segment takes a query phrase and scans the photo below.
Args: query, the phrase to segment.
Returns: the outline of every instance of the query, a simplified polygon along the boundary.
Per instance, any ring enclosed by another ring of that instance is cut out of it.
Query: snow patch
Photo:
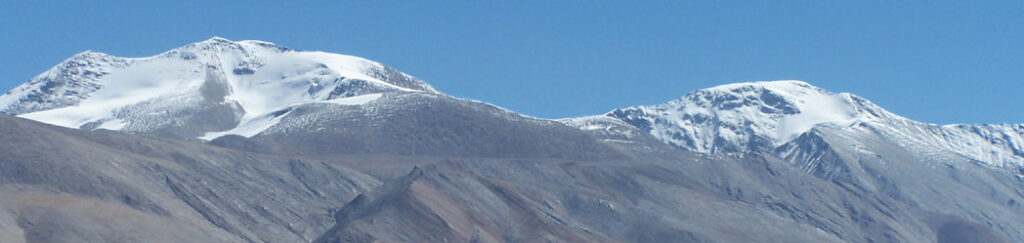
[[[245,137],[251,137],[257,135],[279,123],[281,119],[291,113],[292,109],[299,104],[279,110],[251,116],[245,116],[238,126],[232,129],[225,131],[213,132],[209,132],[198,138],[204,140],[212,140],[225,135],[237,135]],[[362,105],[378,99],[384,94],[377,93],[375,94],[370,94],[350,97],[340,98],[324,101],[319,101],[315,103],[325,103],[343,105]]]
[[[103,129],[116,131],[120,130],[125,127],[126,123],[123,121],[119,119],[112,119],[103,123],[95,129]]]
[[[232,129],[226,131],[214,132],[209,132],[198,138],[200,139],[209,141],[226,135],[237,135],[245,137],[250,137],[254,136],[279,123],[282,118],[292,111],[289,110],[282,114],[267,113],[242,120],[239,125]]]
[[[785,116],[779,120],[779,130],[775,136],[778,145],[792,140],[811,129],[815,126],[823,124],[828,124],[843,127],[851,126],[857,119],[857,114],[853,106],[845,96],[831,95],[820,93],[811,93],[802,97],[795,102],[801,113]]]
[[[383,94],[378,93],[376,94],[372,94],[356,96],[343,98],[339,98],[325,101],[321,101],[320,103],[327,103],[345,105],[359,105],[363,104],[379,99]]]
[[[95,92],[87,99],[76,105],[18,115],[21,117],[69,128],[78,128],[88,123],[104,120],[112,119],[115,111],[120,108],[155,98],[169,95],[180,94],[184,91],[197,88],[203,82],[197,75],[189,70],[194,66],[178,60],[155,59],[143,62],[115,73],[110,74],[103,78],[104,87]]]

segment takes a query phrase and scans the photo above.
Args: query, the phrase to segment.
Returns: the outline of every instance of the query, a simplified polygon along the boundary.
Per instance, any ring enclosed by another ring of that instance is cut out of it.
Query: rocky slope
[[[103,131],[91,132],[67,129],[2,115],[0,119],[0,131],[4,135],[0,142],[0,188],[3,196],[0,200],[0,234],[8,238],[3,242],[127,242],[138,241],[179,242],[183,241],[290,242],[311,240],[328,228],[333,221],[328,213],[340,203],[347,201],[381,183],[375,178],[337,164],[243,153],[191,142],[142,137]]]

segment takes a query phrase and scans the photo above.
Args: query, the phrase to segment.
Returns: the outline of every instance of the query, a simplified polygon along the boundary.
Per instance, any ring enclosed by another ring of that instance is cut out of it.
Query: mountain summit
[[[233,41],[215,37],[174,49],[155,56],[138,58],[123,58],[92,51],[77,54],[0,97],[0,112],[66,127],[77,128],[119,130],[135,132],[156,132],[184,137],[199,137],[210,139],[229,134],[252,136],[272,125],[291,107],[303,104],[325,102],[347,105],[356,105],[371,101],[384,92],[417,92],[441,94],[429,84],[382,64],[358,57],[314,51],[300,51],[263,41]]]

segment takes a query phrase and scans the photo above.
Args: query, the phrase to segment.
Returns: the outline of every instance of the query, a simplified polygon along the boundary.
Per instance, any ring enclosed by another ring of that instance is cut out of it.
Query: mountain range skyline
[[[358,107],[393,98],[391,94],[414,93],[459,99],[437,90],[429,83],[378,62],[354,56],[296,49],[261,40],[234,41],[220,37],[214,37],[147,57],[125,58],[94,51],[79,53],[23,84],[0,96],[0,112],[64,127],[91,130],[101,129],[137,133],[155,133],[164,136],[211,141],[224,136],[252,137],[291,126],[291,130],[304,128],[286,122],[294,111],[317,104],[331,104]],[[601,129],[621,130],[622,122],[677,148],[700,153],[732,153],[773,152],[814,130],[832,127],[851,131],[866,127],[878,132],[898,134],[892,140],[911,140],[972,159],[986,165],[1007,169],[1024,168],[1024,123],[982,124],[934,124],[918,122],[893,113],[855,94],[835,93],[798,80],[732,83],[699,89],[662,104],[623,107],[601,114],[556,119],[530,118],[560,123],[585,130]],[[520,115],[524,114],[482,101],[470,100]],[[615,134],[610,130],[601,136],[634,136],[629,134]],[[621,121],[609,122],[608,117]]]
[[[8,90],[71,55],[89,49],[124,57],[146,56],[217,35],[236,40],[261,39],[300,49],[349,54],[376,60],[418,76],[450,94],[492,102],[533,116],[559,118],[601,113],[615,108],[639,104],[658,104],[684,95],[689,91],[729,83],[764,80],[805,80],[825,89],[855,93],[908,118],[931,123],[1016,123],[1024,121],[1024,111],[1014,105],[1024,64],[1020,32],[1007,26],[1022,22],[1021,3],[1003,1],[882,3],[878,2],[752,3],[699,2],[589,3],[550,2],[540,3],[441,3],[367,2],[347,3],[307,1],[292,4],[168,3],[140,3],[117,1],[53,4],[12,1],[0,9],[4,35],[0,65],[0,90]]]
[[[763,82],[786,81],[784,80],[739,80],[735,82],[713,85],[715,87],[732,85],[742,83],[758,83]],[[115,57],[103,52],[88,49],[72,56],[67,60],[73,59],[78,56],[99,55]],[[951,123],[934,123],[932,124],[949,125],[956,125],[985,124],[985,122],[975,121],[965,121],[967,122]],[[203,41],[196,43],[201,43],[215,41],[224,41],[233,42],[230,40],[219,36],[215,36]],[[267,43],[268,44],[290,49],[291,48],[278,45],[274,43],[260,40],[242,40],[241,42]],[[990,123],[988,124],[1015,124],[1024,123],[1024,122],[1013,121]],[[561,119],[570,118],[573,116],[566,116],[562,117],[544,117],[547,119]],[[695,91],[684,91],[681,96],[688,95]],[[671,101],[679,98],[677,97],[667,99],[661,102]],[[147,57],[117,57],[120,58],[131,58],[138,59]],[[611,108],[607,111],[613,111],[620,108]],[[795,80],[793,81],[805,82],[809,82],[806,80]],[[645,104],[648,105],[655,105],[661,103],[654,103],[652,104]],[[584,116],[588,114],[580,114]]]
[[[124,58],[91,50],[74,55],[0,97],[0,220],[0,241],[25,242],[540,242],[1013,242],[1024,239],[1024,124],[931,124],[906,118],[853,93],[837,93],[797,80],[733,83],[701,88],[662,104],[623,106],[608,112],[561,119],[538,118],[483,101],[448,94],[429,83],[383,63],[361,57],[318,51],[303,51],[261,40],[235,41],[216,37],[139,58]]]

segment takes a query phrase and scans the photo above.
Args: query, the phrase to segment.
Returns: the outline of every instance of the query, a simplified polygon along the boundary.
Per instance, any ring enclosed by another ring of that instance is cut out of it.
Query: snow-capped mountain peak
[[[96,128],[145,132],[174,130],[166,132],[182,136],[198,136],[209,139],[228,134],[252,136],[273,124],[277,113],[297,105],[357,97],[366,102],[375,94],[390,92],[421,92],[441,94],[427,83],[379,63],[359,57],[315,51],[299,51],[269,42],[252,40],[232,41],[218,36],[207,40],[190,44],[150,57],[124,58],[93,51],[79,53],[0,97],[0,112],[72,128]],[[339,101],[330,103],[353,105],[360,102]]]
[[[801,81],[785,80],[728,84],[694,91],[678,99],[657,105],[628,107],[611,111],[603,116],[623,121],[665,143],[682,149],[705,153],[756,152],[774,153],[790,142],[819,128],[853,139],[864,136],[876,136],[913,152],[918,156],[943,161],[953,156],[992,166],[1006,168],[1024,168],[1024,124],[938,125],[914,121],[892,113],[859,96],[847,93],[833,93]],[[564,124],[586,130],[607,127],[622,127],[615,123],[591,117],[560,119]],[[602,136],[611,137],[610,133],[629,129],[606,130]],[[791,145],[789,150],[782,149],[782,153],[793,153]],[[801,151],[809,155],[820,151]],[[622,138],[626,134],[611,134]],[[788,159],[788,154],[779,155]]]
[[[845,127],[860,121],[876,119],[880,116],[895,116],[864,100],[847,93],[832,93],[802,81],[787,80],[781,81],[752,82],[729,84],[698,90],[664,104],[649,106],[640,106],[614,110],[606,115],[621,119],[643,129],[650,131],[652,135],[675,146],[699,152],[742,152],[764,148],[773,148],[794,138],[816,126],[823,125]]]

